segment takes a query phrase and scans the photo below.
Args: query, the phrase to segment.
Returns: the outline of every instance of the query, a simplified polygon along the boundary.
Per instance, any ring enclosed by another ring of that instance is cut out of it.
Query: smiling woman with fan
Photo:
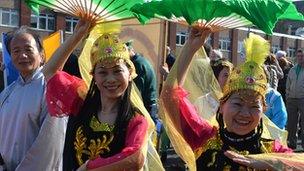
[[[258,35],[250,34],[249,38],[245,41],[246,52],[247,58],[245,63],[235,68],[231,73],[223,89],[223,94],[216,116],[218,126],[213,126],[207,121],[200,117],[196,109],[188,99],[188,93],[183,87],[189,67],[195,53],[204,43],[209,34],[211,33],[210,28],[199,28],[193,27],[188,39],[168,76],[161,95],[160,103],[162,108],[161,117],[167,129],[170,138],[174,145],[175,149],[187,163],[191,170],[236,170],[251,169],[237,163],[225,156],[224,151],[231,150],[244,155],[276,152],[291,152],[292,150],[284,146],[278,140],[266,139],[263,136],[263,126],[262,117],[265,110],[265,97],[267,81],[262,65],[269,51],[269,46],[268,42]],[[197,93],[193,90],[188,91],[190,92]],[[196,160],[196,164],[190,162]],[[262,169],[273,169],[271,167]]]
[[[124,43],[119,40],[116,32],[109,28],[100,32],[98,25],[92,30],[89,37],[86,41],[85,50],[89,51],[86,62],[90,61],[91,68],[90,72],[93,78],[90,83],[88,91],[85,81],[70,75],[60,70],[70,54],[82,38],[87,34],[90,27],[96,20],[91,17],[84,16],[77,25],[74,33],[55,53],[46,65],[44,74],[47,80],[47,92],[46,96],[49,110],[51,114],[55,116],[68,115],[69,119],[65,144],[63,170],[139,170],[150,169],[163,170],[161,163],[158,157],[150,153],[154,160],[150,160],[147,156],[148,150],[149,138],[154,127],[153,122],[136,92],[132,87],[132,80],[136,75],[134,66],[129,57],[129,53]],[[98,33],[92,41],[92,34]],[[149,148],[149,152],[154,150]],[[86,46],[91,43],[90,47]]]

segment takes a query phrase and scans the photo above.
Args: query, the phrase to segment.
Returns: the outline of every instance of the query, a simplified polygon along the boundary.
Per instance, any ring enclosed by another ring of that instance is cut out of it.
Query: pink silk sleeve
[[[49,112],[52,116],[69,115],[77,115],[82,105],[87,92],[87,88],[84,81],[81,79],[77,77],[70,75],[67,73],[62,71],[58,71],[47,83],[46,99],[48,107]]]
[[[198,114],[196,109],[187,98],[188,93],[183,89],[184,88],[179,87],[174,90],[173,94],[174,96],[175,94],[179,101],[180,121],[181,127],[183,134],[184,137],[187,142],[191,147],[194,150],[200,147],[207,142],[207,140],[214,136],[215,136],[216,132],[217,132],[217,128],[212,126],[205,120],[201,118]]]
[[[138,114],[132,119],[131,120],[127,128],[126,140],[125,141],[125,146],[121,152],[113,156],[106,158],[104,158],[100,157],[94,160],[90,160],[87,165],[87,168],[91,170],[91,169],[95,170],[138,170],[143,167],[144,162],[145,158],[141,151],[141,148],[144,143],[146,138],[148,138],[147,135],[148,127],[148,123],[144,116]]]
[[[294,151],[292,149],[288,148],[288,147],[283,145],[277,140],[276,140],[272,143],[274,143],[273,148],[273,152],[280,153],[291,153]]]

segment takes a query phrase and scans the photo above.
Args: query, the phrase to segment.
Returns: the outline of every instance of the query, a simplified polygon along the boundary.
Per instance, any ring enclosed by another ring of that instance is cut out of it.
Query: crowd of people
[[[168,147],[172,144],[176,152],[184,161],[190,170],[243,170],[254,169],[267,170],[304,169],[304,156],[300,153],[295,153],[298,138],[302,140],[302,149],[304,147],[304,115],[304,53],[301,49],[296,52],[296,63],[289,62],[285,51],[279,51],[275,54],[270,53],[270,44],[260,36],[252,34],[244,41],[246,52],[246,62],[236,67],[217,49],[213,49],[206,45],[206,40],[211,33],[210,28],[192,27],[189,36],[177,59],[168,46],[165,65],[160,67],[160,71],[163,76],[163,83],[161,90],[157,91],[157,81],[155,72],[149,60],[135,51],[131,41],[124,42],[118,38],[119,32],[103,31],[93,41],[85,40],[97,27],[93,17],[89,15],[80,19],[72,35],[58,48],[49,61],[45,62],[42,44],[39,36],[24,25],[10,34],[6,44],[14,65],[19,72],[19,78],[0,93],[0,171],[27,170],[164,170],[162,163],[166,162]],[[72,54],[81,41],[90,53],[83,53],[91,68],[84,70],[92,75],[90,80],[82,79],[76,56]],[[275,153],[286,153],[286,158]],[[157,131],[157,140],[152,139]],[[287,130],[289,136],[284,138]]]

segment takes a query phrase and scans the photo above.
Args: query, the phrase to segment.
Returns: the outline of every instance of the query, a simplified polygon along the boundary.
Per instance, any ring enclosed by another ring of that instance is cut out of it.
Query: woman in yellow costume
[[[93,78],[88,89],[85,81],[59,70],[61,69],[70,54],[81,40],[89,31],[92,26],[92,17],[85,16],[79,22],[73,34],[54,54],[46,66],[45,76],[47,80],[47,97],[48,107],[51,114],[56,116],[64,114],[70,116],[68,124],[64,153],[64,160],[63,169],[68,171],[77,169],[82,170],[148,170],[153,168],[159,170],[163,170],[159,158],[154,154],[155,150],[148,148],[151,131],[155,128],[152,121],[132,87],[132,80],[136,75],[134,65],[130,60],[128,51],[123,42],[119,40],[117,34],[113,33],[113,29],[108,29],[109,33],[104,32],[106,31],[93,30],[86,43],[83,51],[89,51],[89,54],[84,54],[88,59],[84,60],[85,62],[90,61],[91,69],[90,71]]]
[[[234,69],[229,77],[227,82],[223,89],[223,95],[220,101],[220,105],[216,114],[216,119],[219,126],[213,126],[208,122],[200,117],[196,109],[187,98],[188,94],[183,87],[190,62],[196,52],[204,43],[210,32],[210,28],[199,29],[193,27],[188,39],[183,48],[179,57],[169,75],[163,88],[160,101],[162,108],[161,116],[163,120],[169,136],[177,153],[185,160],[191,170],[238,170],[247,169],[246,166],[237,163],[225,156],[224,151],[231,150],[241,154],[256,154],[276,152],[293,152],[276,140],[266,139],[262,138],[263,126],[262,120],[263,112],[266,108],[265,99],[267,80],[262,66],[269,51],[269,46],[268,42],[259,36],[251,34],[245,42],[246,52],[247,58],[244,64]],[[197,161],[195,165],[193,161]]]

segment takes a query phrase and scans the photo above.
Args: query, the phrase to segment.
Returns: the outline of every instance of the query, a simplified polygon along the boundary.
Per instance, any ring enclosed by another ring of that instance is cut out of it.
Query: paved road
[[[186,171],[186,168],[184,163],[175,152],[173,149],[169,149],[168,152],[167,160],[163,163],[164,166],[166,171]]]

